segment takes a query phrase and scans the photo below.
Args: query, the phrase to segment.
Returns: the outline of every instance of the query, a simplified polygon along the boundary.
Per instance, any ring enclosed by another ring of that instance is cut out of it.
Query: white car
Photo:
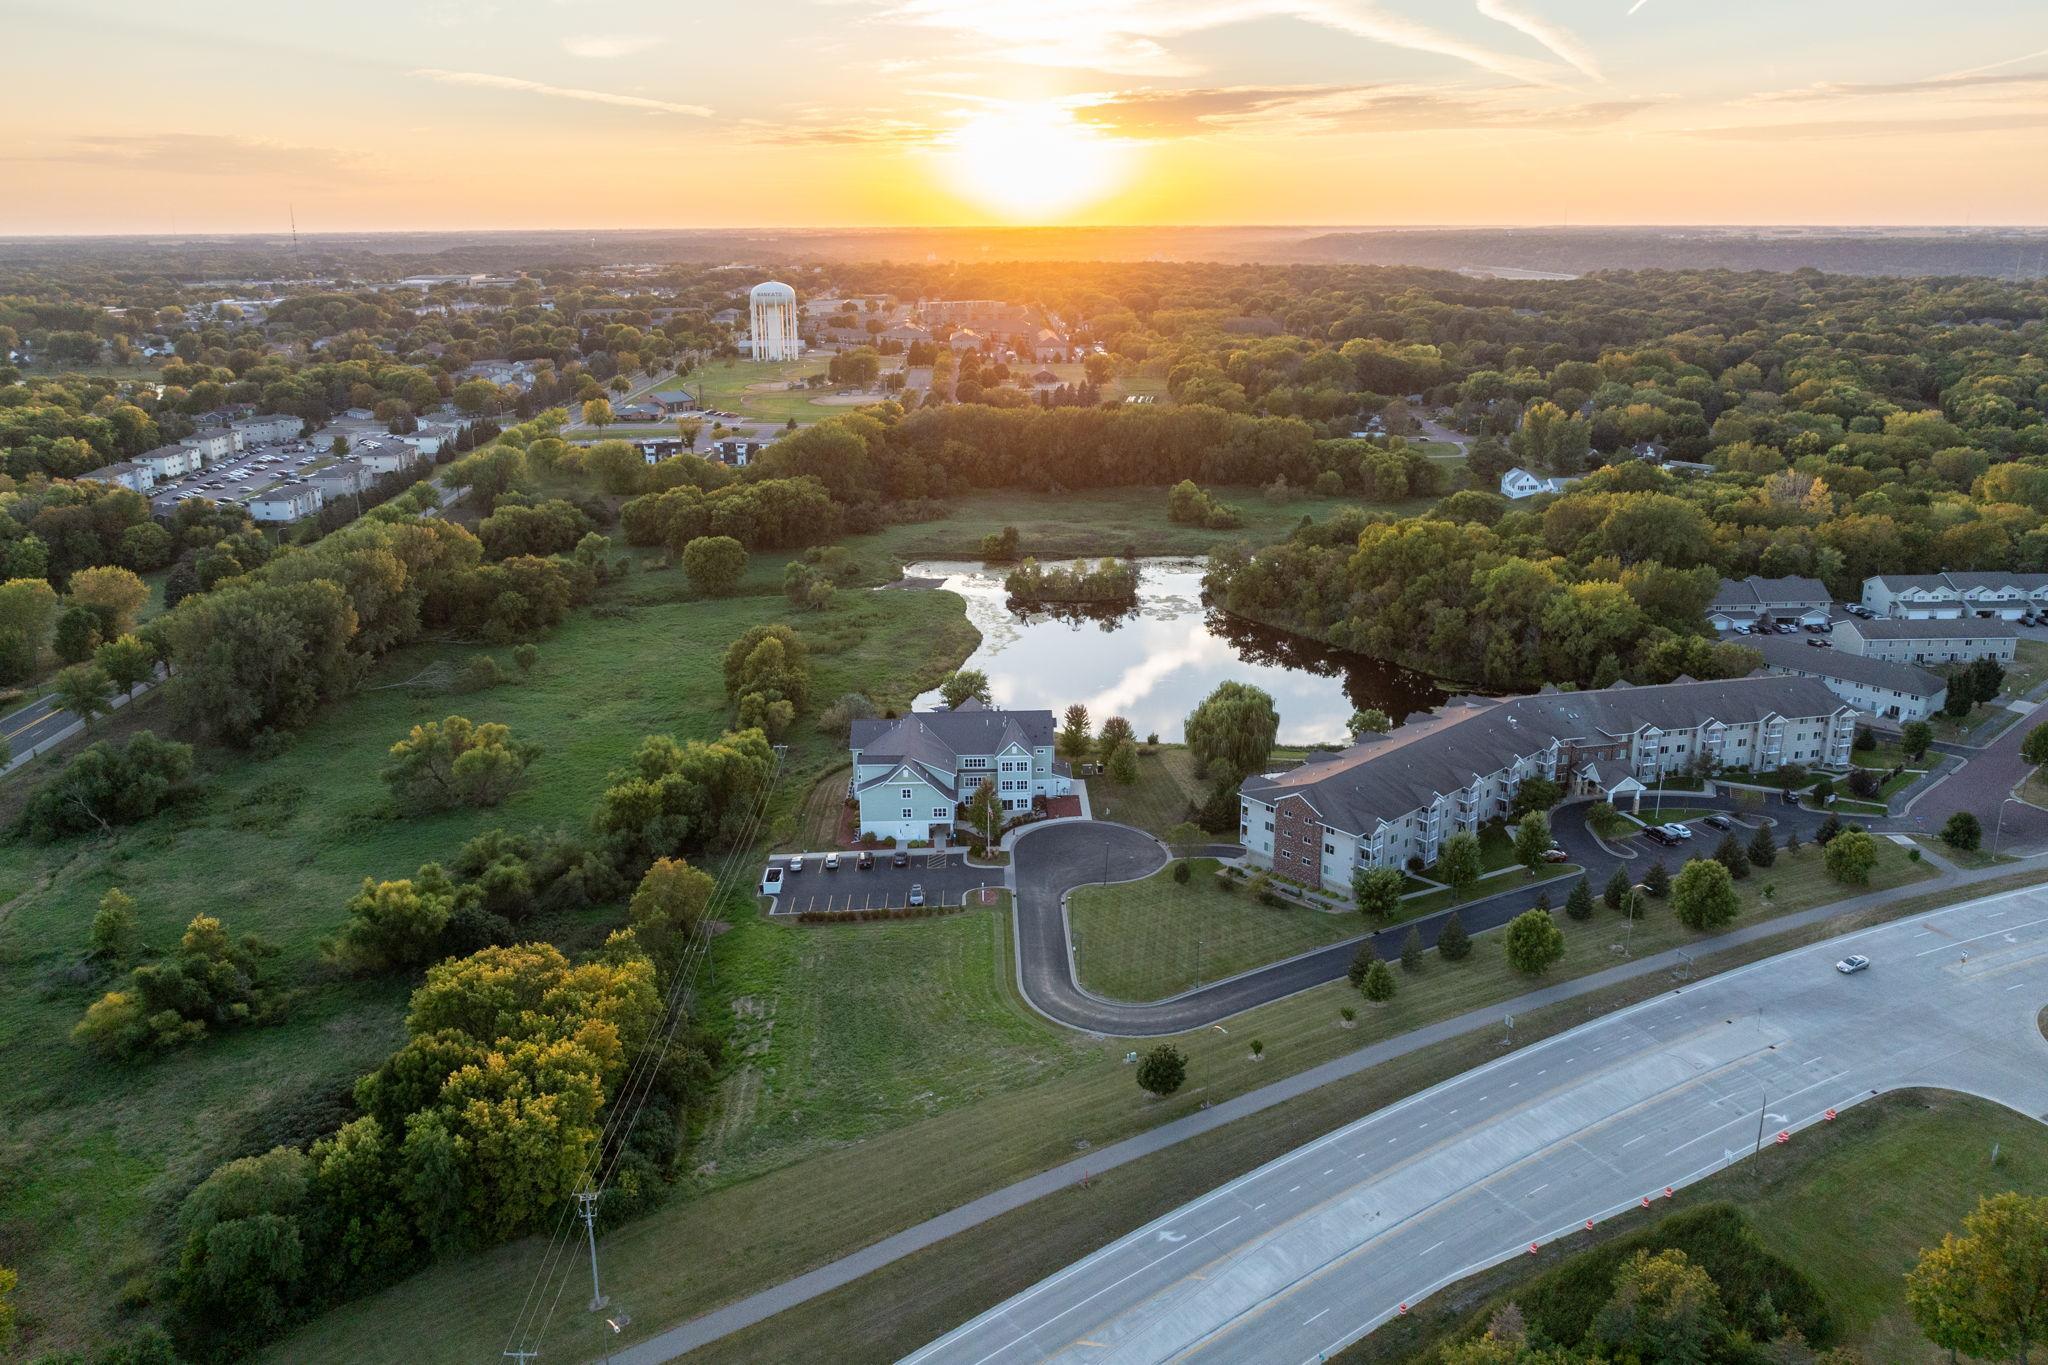
[[[1871,964],[1870,959],[1865,956],[1859,954],[1846,957],[1835,964],[1835,970],[1842,974],[1854,974],[1867,969]]]
[[[1659,827],[1670,836],[1683,840],[1689,840],[1693,838],[1693,831],[1683,823],[1671,822]]]

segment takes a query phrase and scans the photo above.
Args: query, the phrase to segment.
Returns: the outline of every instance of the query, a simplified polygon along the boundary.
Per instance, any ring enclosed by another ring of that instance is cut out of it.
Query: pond
[[[1112,714],[1126,717],[1140,737],[1156,732],[1163,741],[1181,740],[1184,717],[1220,682],[1232,680],[1254,684],[1273,696],[1280,718],[1279,743],[1307,744],[1343,741],[1350,712],[1376,706],[1398,723],[1409,713],[1434,707],[1451,694],[1428,676],[1368,657],[1346,654],[1213,611],[1202,601],[1200,558],[1141,559],[1136,608],[1080,611],[1013,610],[1002,585],[1004,572],[971,562],[931,561],[907,565],[906,578],[936,580],[965,599],[969,619],[982,633],[981,644],[964,666],[985,672],[998,705],[1063,712],[1072,702],[1083,702],[1097,725]],[[916,699],[919,708],[937,704],[935,690]]]

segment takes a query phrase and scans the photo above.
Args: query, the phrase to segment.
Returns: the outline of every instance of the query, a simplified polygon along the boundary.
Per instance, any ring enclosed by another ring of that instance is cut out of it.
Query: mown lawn
[[[752,624],[790,615],[781,594],[695,601],[677,570],[631,574],[540,644],[534,676],[467,696],[375,687],[487,651],[460,645],[420,645],[386,661],[361,694],[328,710],[273,760],[205,749],[199,796],[182,809],[102,839],[0,843],[0,1041],[10,1080],[0,1088],[0,1250],[23,1279],[18,1298],[41,1346],[73,1345],[109,1323],[122,1284],[152,1265],[164,1219],[191,1185],[222,1159],[317,1135],[338,1121],[346,1088],[396,1043],[408,982],[340,980],[320,964],[319,950],[363,876],[397,877],[452,854],[471,835],[490,828],[583,827],[610,772],[622,766],[644,734],[713,738],[729,719],[720,666],[725,645]],[[124,1068],[93,1061],[69,1041],[69,1028],[109,981],[78,965],[95,903],[110,885],[136,898],[148,943],[163,950],[196,912],[219,914],[232,932],[259,932],[281,949],[276,970],[294,989],[293,1011],[282,1026],[221,1036],[154,1062]],[[951,595],[842,592],[831,609],[793,620],[812,648],[819,697],[868,688],[882,705],[902,705],[971,650],[975,634]],[[528,786],[496,810],[399,817],[378,775],[385,750],[415,722],[456,714],[508,724],[516,736],[542,744]],[[786,827],[807,779],[844,756],[837,744],[799,722],[775,820]],[[595,943],[620,916],[614,907],[528,928],[574,947]],[[781,561],[758,557],[748,582],[779,586]],[[11,804],[48,770],[39,764],[5,784]],[[134,711],[164,725],[154,701]],[[125,708],[106,724],[132,724]]]
[[[939,521],[896,525],[846,542],[858,555],[874,550],[903,562],[925,559],[978,559],[983,536],[1013,525],[1019,530],[1021,553],[1044,561],[1100,555],[1201,555],[1235,539],[1257,546],[1284,540],[1304,516],[1319,521],[1349,504],[1410,514],[1430,506],[1429,500],[1410,500],[1395,504],[1357,504],[1355,499],[1318,497],[1304,492],[1275,500],[1252,488],[1215,488],[1215,495],[1240,509],[1245,524],[1235,531],[1213,531],[1169,522],[1164,488],[1114,488],[1048,494],[1020,491],[972,495],[949,500],[950,515]]]
[[[935,1064],[934,1115],[886,1128],[863,1127],[845,1106],[900,1105],[909,1073],[884,1066],[878,1089],[818,1093],[782,1131],[781,1152],[763,1142],[744,1149],[754,1178],[735,1182],[724,1165],[662,1210],[611,1233],[603,1245],[607,1290],[633,1310],[635,1335],[672,1324],[849,1252],[1016,1179],[1383,1038],[1616,963],[1626,922],[1603,909],[1583,925],[1559,915],[1568,954],[1540,979],[1508,969],[1496,934],[1477,935],[1470,960],[1450,965],[1428,953],[1419,973],[1395,970],[1400,993],[1384,1007],[1369,1007],[1341,981],[1233,1017],[1226,1032],[1207,1029],[1170,1040],[1189,1058],[1189,1085],[1164,1102],[1144,1098],[1121,1059],[1136,1043],[1057,1034],[1071,1054],[1059,1061],[1004,1030],[996,1050],[1010,1079],[988,1083]],[[1306,1130],[1263,1115],[1215,1135],[1224,1167],[1196,1166],[1202,1146],[1162,1153],[1158,1178],[1107,1177],[1081,1213],[1064,1194],[1011,1214],[1029,1229],[994,1224],[936,1248],[790,1315],[804,1335],[793,1339],[783,1317],[719,1344],[711,1359],[828,1359],[853,1339],[905,1351],[1143,1219],[1336,1123],[1499,1053],[1500,1030],[1485,1029],[1299,1101],[1312,1126]],[[498,1339],[516,1311],[544,1248],[532,1239],[478,1256],[448,1261],[366,1301],[338,1308],[267,1354],[274,1362],[404,1358],[420,1362],[469,1361],[478,1341]],[[717,991],[740,1011],[769,992],[771,976],[814,991],[823,984],[792,974],[798,947],[749,945],[751,934],[801,929],[743,923],[719,940]],[[893,1029],[918,1032],[952,1018],[966,963],[935,967],[933,996],[865,971],[865,952],[832,962],[861,989],[891,996],[880,1009]],[[1841,895],[1808,852],[1779,862],[1770,914],[1781,914]],[[1670,986],[1661,974],[1606,999],[1516,1020],[1521,1041]],[[1683,944],[1713,953],[1713,938],[1690,934],[1659,901],[1634,928],[1635,955]],[[563,1312],[547,1349],[584,1359],[605,1349],[601,1323]],[[1893,886],[1929,873],[1887,843],[1873,886]],[[833,1045],[813,1038],[798,1057],[766,1065],[832,1068]],[[927,1044],[847,1041],[844,1049],[883,1046],[888,1057],[913,1056]],[[994,988],[1012,991],[1006,917]],[[1744,924],[1762,913],[1756,877],[1744,883]],[[845,1300],[857,1297],[862,1329],[848,1337]],[[1791,946],[1780,942],[1740,950],[1745,961]],[[919,970],[937,951],[895,961]],[[1265,1043],[1264,1061],[1250,1060],[1248,1039]],[[1357,1026],[1344,1028],[1339,1008],[1354,1008]],[[1809,942],[1844,926],[1800,931]],[[1881,916],[1907,912],[1904,899]]]
[[[2048,678],[2048,642],[2028,639],[2017,641],[2015,661],[2007,666],[2004,680],[2001,686],[2001,694],[2008,697],[2019,697]]]
[[[1227,891],[1217,882],[1215,859],[1190,859],[1187,884],[1175,882],[1173,864],[1143,881],[1077,890],[1068,900],[1079,978],[1084,988],[1115,1000],[1152,1001],[1363,933],[1366,926],[1356,914],[1331,914],[1295,906],[1271,907],[1260,904],[1241,885]]]
[[[1164,745],[1139,751],[1139,780],[1127,786],[1100,775],[1087,779],[1090,808],[1096,818],[1133,826],[1160,835],[1189,819],[1191,809],[1206,799],[1209,784],[1195,776],[1193,757],[1184,745]],[[1234,842],[1234,831],[1218,838]]]
[[[1894,1365],[1934,1365],[1949,1357],[1929,1344],[1905,1311],[1904,1278],[1922,1248],[1938,1243],[1986,1195],[2012,1190],[2048,1195],[2048,1125],[1974,1097],[1929,1090],[1892,1093],[1849,1109],[1835,1123],[1804,1130],[1787,1146],[1767,1145],[1760,1155],[1687,1188],[1672,1202],[1601,1223],[1592,1235],[1571,1241],[1575,1256],[1591,1245],[1654,1229],[1664,1218],[1705,1204],[1726,1203],[1738,1210],[1768,1249],[1803,1271],[1825,1301],[1839,1340],[1866,1360]],[[1480,1330],[1497,1304],[1513,1300],[1519,1286],[1571,1259],[1555,1254],[1512,1261],[1444,1291],[1401,1322],[1390,1324],[1337,1358],[1352,1365],[1417,1359],[1429,1347]]]

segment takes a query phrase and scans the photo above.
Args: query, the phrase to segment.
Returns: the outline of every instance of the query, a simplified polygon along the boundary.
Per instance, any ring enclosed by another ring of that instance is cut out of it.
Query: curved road
[[[1365,934],[1157,1002],[1115,1002],[1085,991],[1075,977],[1065,906],[1066,895],[1082,886],[1142,879],[1165,866],[1169,851],[1153,835],[1130,827],[1099,821],[1064,821],[1035,826],[1016,837],[1012,854],[1018,983],[1025,1000],[1041,1014],[1068,1027],[1108,1036],[1139,1037],[1170,1035],[1205,1027],[1237,1013],[1344,977]],[[1582,808],[1574,808],[1553,830],[1558,843],[1586,872],[1597,892],[1620,860],[1585,827]],[[1540,889],[1518,882],[1512,889],[1455,907],[1468,934],[1500,927],[1532,905]],[[1419,932],[1424,947],[1433,947],[1449,910],[1389,927],[1371,935],[1380,958],[1393,960],[1410,930]],[[1729,814],[1746,823],[1768,813],[1783,831],[1790,826],[1807,838],[1823,817],[1813,811],[1774,805],[1757,814],[1729,808]],[[1702,857],[1719,838],[1704,828],[1686,849],[1644,849],[1664,858],[1673,870],[1688,852]],[[1555,907],[1561,904],[1570,882],[1553,881],[1539,887]],[[1694,807],[1728,807],[1718,798],[1685,798]],[[1630,860],[1631,870],[1648,862]]]
[[[2035,1019],[2048,995],[2048,890],[2030,888],[1929,913],[1798,949],[1650,999],[1502,1057],[1357,1121],[1196,1199],[1059,1272],[905,1359],[907,1365],[1001,1365],[1049,1360],[1087,1365],[1151,1365],[1159,1361],[1318,1362],[1444,1286],[1725,1168],[1756,1149],[1886,1089],[1931,1086],[1978,1095],[2038,1118],[2048,1107],[2048,1048]],[[1842,977],[1830,964],[1852,950],[1874,959],[1867,973]]]

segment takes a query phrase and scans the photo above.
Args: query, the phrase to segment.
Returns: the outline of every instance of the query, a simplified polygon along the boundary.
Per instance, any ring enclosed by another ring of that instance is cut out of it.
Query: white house
[[[1504,472],[1499,481],[1500,492],[1508,498],[1518,500],[1541,494],[1560,493],[1576,480],[1576,476],[1544,476],[1517,465]]]
[[[2048,574],[1999,572],[1946,572],[1931,574],[1871,576],[1863,582],[1862,604],[1880,616],[1912,620],[1956,619],[1968,615],[2013,620],[2030,611],[2048,609]]]
[[[1942,677],[1914,664],[1857,654],[1841,648],[1814,648],[1810,639],[1764,636],[1747,643],[1763,655],[1765,669],[1771,673],[1818,679],[1847,704],[1878,719],[1898,725],[1927,718],[1939,712],[1946,701],[1947,683]]]
[[[1005,813],[1029,812],[1035,798],[1069,795],[1074,788],[1066,764],[1054,760],[1054,717],[1049,710],[1004,710],[970,699],[957,708],[918,712],[894,720],[876,719],[854,721],[850,738],[853,767],[850,792],[859,805],[859,833],[906,842],[946,837],[954,825],[958,808],[971,799],[983,780],[993,781]]]
[[[305,475],[305,482],[315,489],[326,499],[339,499],[370,491],[376,483],[376,476],[358,459],[350,456]]]
[[[1554,781],[1568,794],[1637,801],[1647,785],[1703,762],[1764,772],[1792,763],[1840,769],[1849,762],[1856,712],[1816,679],[1760,674],[1740,679],[1536,694],[1502,700],[1466,697],[1384,735],[1371,735],[1338,754],[1317,754],[1295,769],[1247,778],[1240,788],[1240,837],[1249,861],[1314,887],[1348,888],[1353,871],[1362,867],[1430,866],[1446,838],[1506,816],[1522,783],[1534,776]]]
[[[1869,620],[1848,619],[1834,624],[1831,637],[1837,649],[1871,658],[1919,664],[1964,663],[1987,657],[2008,664],[2016,657],[2017,629],[2002,622],[1973,617],[1936,619],[1892,618]]]
[[[323,505],[323,496],[319,489],[309,484],[292,483],[279,485],[251,497],[245,505],[254,521],[273,523],[292,523],[317,513]]]
[[[373,478],[402,472],[415,466],[423,457],[415,447],[396,438],[386,438],[381,440],[362,442],[352,449],[351,458],[360,464]]]

